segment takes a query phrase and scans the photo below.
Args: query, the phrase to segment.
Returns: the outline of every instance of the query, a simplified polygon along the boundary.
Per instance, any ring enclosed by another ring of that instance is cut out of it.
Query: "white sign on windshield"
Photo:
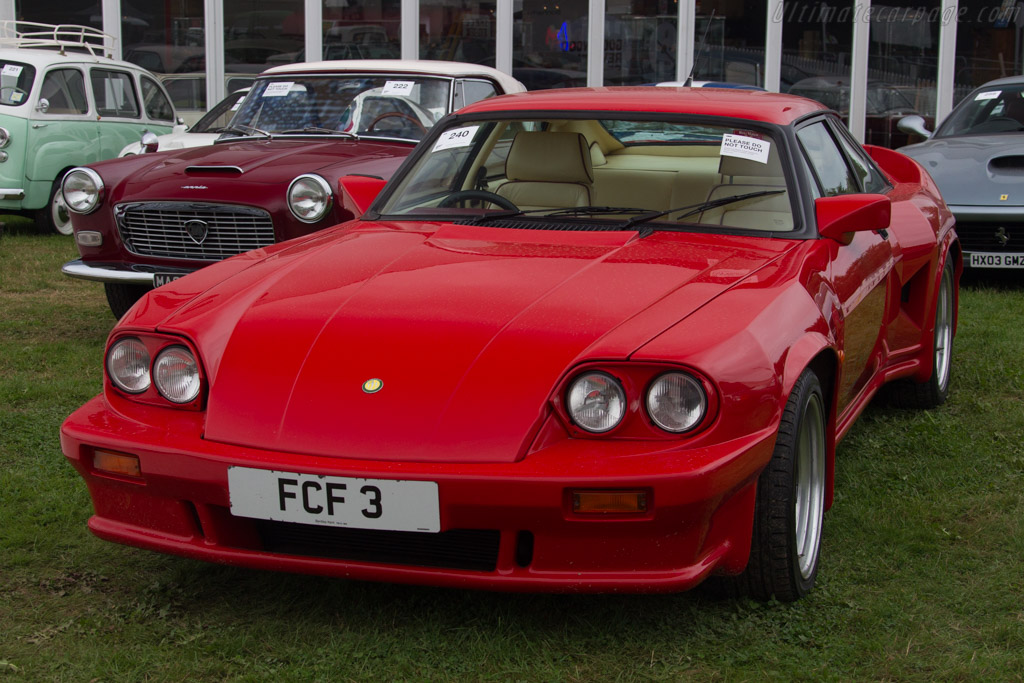
[[[987,91],[979,93],[975,98],[975,101],[981,101],[994,99],[998,97],[1001,93],[1001,91],[998,90],[994,91]]]
[[[7,76],[13,76],[15,77],[20,76],[23,70],[23,66],[8,64],[3,66],[2,75]]]
[[[720,155],[741,158],[767,164],[770,151],[770,141],[732,134],[725,134],[722,139]]]
[[[386,81],[386,82],[382,90],[382,95],[389,96],[402,96],[407,97],[411,95],[414,87],[415,87],[415,82],[409,81]]]
[[[279,97],[286,96],[295,82],[276,82],[268,84],[262,95],[264,97]]]
[[[480,126],[476,125],[449,130],[443,133],[433,147],[432,151],[437,151],[454,148],[469,146]]]

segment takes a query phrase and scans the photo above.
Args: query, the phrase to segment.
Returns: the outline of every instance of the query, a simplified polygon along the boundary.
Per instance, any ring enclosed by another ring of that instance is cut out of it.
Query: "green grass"
[[[59,265],[76,254],[70,239],[9,230],[0,240],[0,680],[50,681],[475,680],[517,681],[666,680],[676,681],[817,680],[1020,681],[1024,670],[1024,447],[1024,286],[974,284],[963,291],[951,399],[941,410],[899,413],[872,406],[840,447],[835,506],[827,515],[820,583],[806,600],[790,605],[718,600],[701,591],[671,596],[569,596],[497,594],[365,583],[227,568],[123,547],[94,539],[84,525],[92,509],[85,485],[60,454],[57,431],[63,417],[100,390],[102,346],[113,322],[99,285],[64,278]]]

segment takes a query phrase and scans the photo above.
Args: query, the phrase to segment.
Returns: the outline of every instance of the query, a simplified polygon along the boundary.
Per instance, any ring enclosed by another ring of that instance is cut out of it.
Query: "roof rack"
[[[113,54],[114,37],[92,27],[70,24],[62,24],[58,25],[10,20],[1,20],[0,25],[0,47],[37,48],[58,49],[62,55],[68,50],[88,53],[94,56],[109,57]]]

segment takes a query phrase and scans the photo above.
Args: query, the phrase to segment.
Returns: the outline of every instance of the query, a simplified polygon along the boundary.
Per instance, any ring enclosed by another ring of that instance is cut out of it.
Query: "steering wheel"
[[[17,93],[21,93],[23,96],[27,94],[24,90],[16,86],[4,86],[0,88],[0,100],[7,100],[13,102],[13,99],[10,99],[10,97]],[[10,96],[4,94],[10,92]]]
[[[410,115],[396,111],[392,111],[390,112],[386,112],[376,117],[366,128],[366,132],[371,132],[377,124],[385,118],[396,117],[409,121],[421,130],[425,134],[427,131],[426,127],[417,119]]]
[[[463,201],[470,200],[486,201],[507,210],[518,211],[519,207],[514,204],[511,200],[491,192],[482,190],[461,190],[453,193],[444,198],[438,205],[438,207],[448,207]]]

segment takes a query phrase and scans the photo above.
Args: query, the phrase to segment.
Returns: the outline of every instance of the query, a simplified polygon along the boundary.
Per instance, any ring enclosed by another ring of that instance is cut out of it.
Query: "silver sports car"
[[[920,162],[933,177],[957,220],[957,229],[964,251],[964,265],[974,268],[1024,269],[1024,77],[1018,76],[988,82],[965,97],[932,135],[925,129],[922,117],[908,116],[899,122],[901,129],[929,137],[922,143],[904,147],[899,150]]]

